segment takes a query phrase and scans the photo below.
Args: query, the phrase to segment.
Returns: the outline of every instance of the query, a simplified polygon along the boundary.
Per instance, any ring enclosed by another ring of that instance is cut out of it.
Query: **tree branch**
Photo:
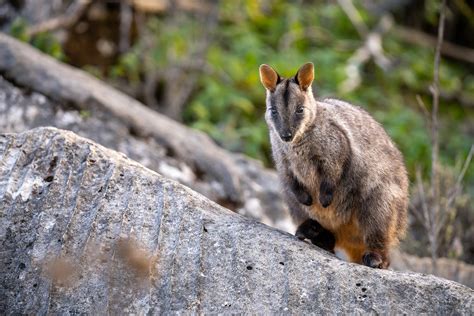
[[[66,11],[66,14],[58,16],[48,20],[41,22],[38,24],[34,25],[27,29],[26,34],[29,36],[33,36],[39,33],[51,31],[61,28],[68,28],[76,24],[92,3],[92,0],[78,0],[70,5]]]
[[[469,152],[465,160],[462,168],[460,174],[459,174],[455,184],[451,190],[451,194],[450,194],[446,204],[446,208],[448,211],[450,207],[451,208],[452,204],[458,195],[461,190],[461,184],[463,180],[471,161],[474,153],[474,145],[471,145],[470,151]]]
[[[402,40],[411,44],[427,47],[433,47],[437,45],[437,38],[417,30],[397,25],[394,29],[395,35]],[[462,61],[474,64],[474,49],[464,47],[448,42],[443,42],[440,48],[442,55],[446,56]]]
[[[422,111],[423,113],[423,117],[429,128],[431,128],[430,114],[423,100],[419,94],[416,94],[416,97],[417,103]]]
[[[420,201],[422,210],[422,215],[421,221],[419,214],[415,212],[416,216],[426,230],[428,231],[431,224],[430,215],[428,207],[428,203],[426,197],[426,195],[424,191],[424,187],[422,181],[421,173],[419,169],[420,168],[417,168],[416,173],[416,181],[418,193],[420,197]]]
[[[437,268],[436,264],[438,243],[438,237],[437,232],[440,225],[440,186],[438,169],[439,149],[439,124],[438,120],[439,100],[439,68],[441,56],[441,48],[444,34],[445,18],[445,12],[446,0],[443,0],[440,9],[440,18],[439,22],[437,43],[435,52],[434,69],[432,90],[433,100],[431,131],[432,155],[431,178],[431,193],[432,205],[431,210],[432,224],[430,233],[431,243],[431,251],[433,267],[435,273]]]
[[[341,91],[348,92],[354,90],[361,83],[360,67],[372,58],[373,58],[375,62],[381,69],[386,70],[390,67],[391,62],[384,54],[382,43],[382,35],[390,29],[393,23],[393,19],[389,15],[385,15],[380,20],[376,27],[365,35],[363,44],[349,59],[346,68],[347,79],[341,84]],[[349,1],[341,1],[339,2],[344,3]],[[354,25],[357,30],[358,26]],[[357,23],[364,23],[360,21]]]
[[[337,1],[339,5],[348,17],[356,29],[359,34],[361,38],[365,38],[369,32],[369,30],[363,21],[363,20],[357,9],[356,9],[351,0],[339,0]]]
[[[438,31],[438,37],[435,54],[434,66],[433,83],[431,88],[433,99],[431,134],[432,151],[431,156],[432,160],[431,173],[431,193],[433,201],[433,211],[435,219],[439,216],[439,185],[440,187],[438,170],[439,150],[439,124],[438,120],[439,102],[439,71],[441,48],[444,34],[445,16],[445,8],[446,0],[443,0],[441,5],[439,26]]]
[[[130,45],[130,31],[132,23],[133,18],[133,14],[132,9],[129,3],[129,1],[125,0],[120,0],[120,30],[119,49],[120,53],[125,53],[129,49]]]

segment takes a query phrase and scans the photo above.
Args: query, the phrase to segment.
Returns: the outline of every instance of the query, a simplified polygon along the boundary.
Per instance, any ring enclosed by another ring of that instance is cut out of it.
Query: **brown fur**
[[[274,161],[285,191],[285,197],[295,222],[299,225],[309,218],[317,221],[326,229],[333,233],[336,238],[335,250],[341,249],[345,251],[350,261],[385,268],[389,265],[388,249],[398,244],[406,229],[408,194],[408,180],[402,156],[382,127],[365,111],[358,107],[336,99],[314,100],[310,85],[313,79],[313,64],[305,64],[294,77],[287,79],[282,78],[277,74],[271,74],[271,79],[278,78],[278,83],[272,91],[267,89],[267,111],[265,117],[269,127]],[[263,82],[267,81],[268,70],[265,66],[266,72],[260,74]],[[301,202],[308,194],[310,203]],[[304,83],[298,81],[304,77]],[[305,76],[298,74],[303,71]]]

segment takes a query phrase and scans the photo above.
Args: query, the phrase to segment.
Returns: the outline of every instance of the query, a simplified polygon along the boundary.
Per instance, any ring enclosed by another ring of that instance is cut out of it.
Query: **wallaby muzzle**
[[[290,142],[293,138],[293,133],[290,131],[285,131],[281,133],[279,133],[280,138],[285,142]]]

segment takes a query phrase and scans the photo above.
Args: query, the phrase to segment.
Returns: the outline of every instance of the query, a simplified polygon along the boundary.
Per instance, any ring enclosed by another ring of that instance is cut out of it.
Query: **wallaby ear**
[[[295,74],[295,79],[298,84],[301,88],[302,90],[306,90],[309,86],[310,87],[313,81],[314,77],[314,67],[313,63],[309,62],[300,67],[296,75]]]
[[[265,64],[262,64],[259,68],[260,78],[262,83],[265,88],[271,91],[274,91],[276,87],[280,80],[280,77],[276,71],[271,67]]]

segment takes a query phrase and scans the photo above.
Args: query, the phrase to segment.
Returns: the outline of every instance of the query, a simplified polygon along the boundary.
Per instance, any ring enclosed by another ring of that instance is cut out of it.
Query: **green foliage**
[[[20,18],[16,18],[11,25],[9,32],[10,35],[22,41],[27,42],[30,40],[30,37],[26,34],[27,26],[26,22],[22,19]]]
[[[64,60],[65,56],[60,42],[51,34],[46,32],[38,34],[34,36],[29,36],[27,32],[28,26],[24,20],[20,18],[18,18],[13,21],[9,31],[9,34],[18,39],[24,42],[29,42],[29,43],[43,52],[59,60]]]
[[[48,33],[40,33],[32,38],[31,43],[33,46],[59,60],[64,60],[65,56],[61,45],[56,38],[52,35]]]
[[[259,81],[258,68],[261,63],[269,63],[284,76],[291,76],[303,62],[314,61],[316,69],[314,92],[317,97],[331,96],[347,100],[365,108],[381,122],[403,152],[411,175],[416,167],[421,167],[426,175],[430,167],[430,143],[426,120],[416,98],[419,94],[429,109],[432,102],[429,87],[432,81],[434,52],[430,49],[406,44],[390,32],[383,37],[383,46],[386,54],[392,62],[392,68],[385,72],[371,61],[360,69],[362,83],[350,93],[341,88],[347,78],[346,67],[348,60],[363,43],[358,33],[345,14],[335,2],[306,2],[302,5],[286,1],[252,1],[248,0],[232,1],[228,0],[219,2],[219,20],[206,56],[207,65],[211,71],[199,72],[199,87],[182,115],[185,123],[207,133],[223,146],[231,150],[243,152],[271,164],[268,131],[263,118],[265,109],[265,92]],[[127,78],[130,83],[140,81],[140,74],[149,68],[166,69],[192,60],[198,43],[208,36],[193,16],[182,15],[172,20],[160,17],[152,18],[147,28],[150,34],[157,34],[150,45],[150,39],[137,42],[131,53],[122,56],[114,75]],[[451,166],[464,157],[472,140],[465,131],[474,114],[461,107],[455,101],[441,104],[441,160]],[[440,81],[443,92],[456,95],[462,93],[468,97],[474,97],[474,76],[466,69],[443,59],[440,70]],[[424,13],[436,25],[438,2],[429,0]],[[359,7],[362,17],[369,28],[374,28],[378,20]],[[467,176],[472,186],[474,172],[470,171]]]
[[[317,7],[311,5],[306,12],[296,6],[283,1],[273,3],[265,12],[252,1],[226,1],[222,3],[220,14],[220,28],[208,52],[207,59],[215,72],[201,77],[201,90],[191,102],[184,114],[185,121],[191,125],[207,132],[223,145],[232,150],[242,151],[269,163],[268,131],[263,118],[265,110],[265,92],[259,81],[258,68],[262,62],[270,63],[284,76],[292,76],[299,65],[309,60],[317,61],[317,73],[330,73],[335,69],[334,65],[344,65],[343,61],[350,55],[347,51],[337,56],[326,44],[329,39],[327,29],[315,29],[314,39],[308,38],[307,34],[311,31],[311,21],[318,18]],[[324,84],[336,86],[338,79],[343,80],[343,71],[341,66],[336,70],[339,75],[332,75]],[[341,30],[345,28],[341,19],[332,20],[335,30]],[[341,14],[335,6],[326,6],[326,11]],[[318,75],[317,83],[324,82]],[[246,11],[238,10],[242,6],[246,7]]]

